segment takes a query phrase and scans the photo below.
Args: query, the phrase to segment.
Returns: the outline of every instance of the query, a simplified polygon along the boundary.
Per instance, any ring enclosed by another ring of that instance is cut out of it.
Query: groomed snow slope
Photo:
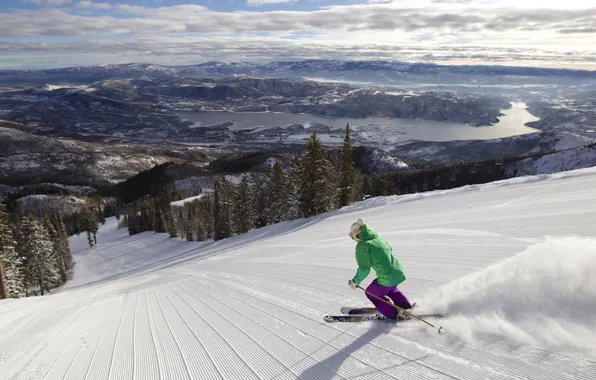
[[[78,251],[76,277],[60,292],[50,296],[0,302],[0,371],[2,379],[116,379],[375,379],[595,379],[596,368],[596,168],[547,176],[529,177],[441,192],[371,199],[341,211],[272,226],[214,243],[190,243],[167,238],[165,234],[144,233],[130,237],[111,220],[101,229],[98,246],[85,250],[85,236],[73,237],[71,246]],[[361,216],[391,242],[409,277],[400,289],[421,305],[419,312],[433,311],[448,312],[452,318],[438,322],[449,332],[444,335],[417,321],[395,325],[379,322],[355,324],[326,324],[321,317],[346,305],[368,305],[363,292],[346,286],[355,271],[354,244],[347,236],[347,229],[356,218]]]

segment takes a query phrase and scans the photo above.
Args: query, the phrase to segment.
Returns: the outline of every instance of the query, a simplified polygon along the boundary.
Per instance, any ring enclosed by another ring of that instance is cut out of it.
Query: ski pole
[[[383,299],[361,287],[360,285],[357,285],[358,288],[362,290],[366,293],[374,297],[391,306],[395,308],[403,311],[415,318],[438,330],[438,333],[445,331],[441,325],[441,327],[437,327],[432,324],[429,322],[419,317],[400,307]]]

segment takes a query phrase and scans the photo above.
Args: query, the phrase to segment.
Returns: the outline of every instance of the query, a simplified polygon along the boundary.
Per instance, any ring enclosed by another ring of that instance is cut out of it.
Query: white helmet
[[[363,219],[358,217],[357,221],[350,226],[349,236],[354,240],[357,240],[360,233],[365,223]]]

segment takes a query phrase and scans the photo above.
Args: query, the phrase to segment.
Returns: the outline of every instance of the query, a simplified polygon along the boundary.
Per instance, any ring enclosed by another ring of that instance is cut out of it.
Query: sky
[[[245,61],[267,62],[281,60],[324,59],[367,60],[373,59],[444,64],[491,64],[596,70],[596,1],[590,0],[195,0],[0,0],[0,69],[34,69],[136,62],[169,65],[183,65],[214,61],[232,62]]]

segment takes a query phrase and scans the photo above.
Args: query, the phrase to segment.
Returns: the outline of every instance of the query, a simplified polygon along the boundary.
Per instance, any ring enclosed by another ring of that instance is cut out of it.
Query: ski
[[[415,320],[416,319],[406,314],[402,317],[395,319],[389,319],[375,314],[343,315],[326,315],[324,318],[325,321],[331,323],[362,322],[373,321],[392,322],[396,323]],[[423,319],[434,318],[444,318],[447,316],[437,313],[432,314],[428,314],[419,315],[417,316]]]
[[[371,314],[375,314],[379,311],[374,307],[342,307],[341,309],[341,313],[343,314],[350,315]]]
[[[341,310],[340,310],[342,314],[351,315],[371,314],[375,314],[379,311],[374,307],[348,307],[346,306],[341,308]],[[416,303],[413,303],[411,309],[408,310],[410,310],[414,309],[416,307]]]
[[[395,322],[399,320],[392,320],[381,317],[379,317],[375,314],[368,314],[366,315],[326,315],[324,318],[325,321],[330,323],[337,322],[356,322],[377,321],[391,321]]]

